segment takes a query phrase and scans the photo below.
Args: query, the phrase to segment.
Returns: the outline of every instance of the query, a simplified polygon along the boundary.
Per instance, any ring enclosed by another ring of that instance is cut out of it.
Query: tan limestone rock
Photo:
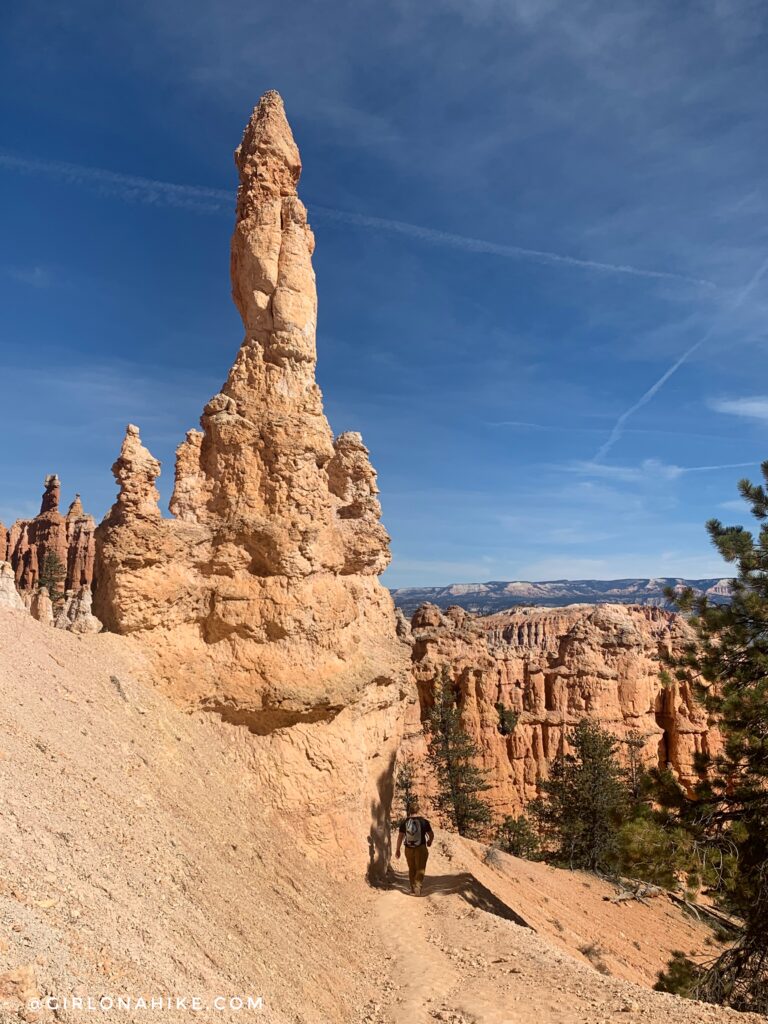
[[[22,598],[16,588],[15,580],[12,567],[7,561],[0,561],[0,607],[13,610],[26,611],[26,607]]]
[[[302,165],[279,95],[267,92],[253,113],[235,157],[240,179],[231,256],[232,291],[246,334],[225,384],[203,409],[200,431],[190,431],[177,450],[171,521],[160,516],[155,485],[160,468],[130,426],[114,470],[120,489],[117,501],[97,532],[97,565],[94,610],[107,629],[145,639],[155,653],[158,677],[169,693],[184,703],[212,711],[264,738],[265,760],[254,769],[273,800],[306,806],[318,822],[319,807],[339,804],[341,775],[325,776],[333,764],[343,765],[348,786],[379,786],[379,775],[390,770],[398,735],[403,688],[408,685],[408,648],[397,635],[393,600],[377,578],[389,562],[388,537],[381,523],[375,473],[359,433],[344,434],[334,440],[315,378],[317,297],[311,258],[315,242],[296,188]],[[274,766],[291,764],[294,780],[311,773],[314,785],[298,784]],[[361,741],[343,751],[350,728]]]
[[[48,589],[44,587],[40,587],[33,592],[30,603],[30,612],[32,617],[44,625],[53,626],[55,616],[53,604]]]
[[[39,990],[34,965],[27,964],[0,973],[0,1002],[15,1002],[21,1013],[26,1013],[26,1004],[39,998]],[[15,1012],[14,1017],[19,1019]],[[7,1012],[14,1012],[9,1009]]]
[[[408,713],[406,751],[423,760],[425,750],[420,721],[427,715],[441,666],[448,666],[456,686],[464,724],[480,748],[482,764],[489,771],[490,801],[497,816],[519,812],[537,793],[537,785],[557,755],[567,747],[567,732],[583,717],[592,717],[623,740],[634,731],[644,739],[643,756],[648,764],[669,766],[687,788],[696,781],[695,755],[716,752],[720,741],[718,732],[686,683],[662,682],[663,654],[680,652],[693,635],[683,618],[653,606],[575,605],[564,608],[524,608],[478,618],[455,606],[444,613],[434,605],[424,605],[412,616],[413,667],[420,698]],[[517,724],[510,735],[501,735],[497,703],[517,714]]]
[[[76,494],[68,510],[65,521],[65,527],[67,546],[67,574],[65,582],[66,589],[77,589],[84,586],[91,587],[93,580],[95,553],[95,542],[94,537],[96,526],[95,519],[83,511],[80,495]]]
[[[141,443],[139,428],[129,423],[119,456],[111,469],[120,489],[115,503],[104,522],[119,522],[130,516],[134,516],[152,519],[160,519],[159,494],[155,482],[160,474],[161,468],[160,464]]]
[[[43,587],[24,591],[23,595],[17,590],[13,568],[9,562],[0,561],[0,608],[22,611],[30,614],[41,623],[78,633],[95,633],[101,631],[102,626],[92,613],[90,587],[82,586],[76,591],[67,592],[64,599],[55,610],[47,588]]]
[[[66,594],[64,600],[56,614],[54,624],[56,628],[63,629],[79,634],[99,633],[102,629],[102,625],[92,612],[92,595],[89,587],[83,586],[77,591],[71,591]]]
[[[199,512],[204,504],[207,481],[201,470],[200,453],[204,434],[197,430],[189,430],[184,441],[180,444],[176,451],[175,487],[170,503],[170,511],[178,520],[196,522]]]

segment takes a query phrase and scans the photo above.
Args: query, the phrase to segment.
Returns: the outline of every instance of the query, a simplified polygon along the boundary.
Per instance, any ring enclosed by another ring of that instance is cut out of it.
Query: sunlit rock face
[[[119,486],[118,498],[97,532],[97,582],[93,610],[109,630],[145,639],[155,654],[157,677],[170,693],[186,703],[215,712],[271,742],[276,732],[292,732],[293,740],[259,768],[275,800],[284,786],[285,771],[276,767],[281,758],[301,780],[309,756],[348,767],[350,784],[368,777],[368,757],[391,762],[398,733],[401,702],[408,675],[408,648],[397,635],[393,600],[377,578],[389,562],[389,538],[381,523],[376,476],[359,433],[332,436],[315,378],[317,298],[311,258],[315,241],[296,190],[302,164],[278,94],[270,91],[255,108],[235,155],[239,184],[231,257],[232,293],[245,327],[244,339],[223,388],[204,407],[199,430],[190,430],[178,448],[170,519],[161,516],[155,482],[162,468],[141,442],[138,429],[130,425],[113,470]],[[315,725],[326,728],[311,735],[304,729]]]
[[[671,768],[688,789],[697,779],[696,754],[713,752],[719,748],[720,736],[688,685],[662,679],[663,656],[680,652],[693,635],[683,618],[658,608],[618,605],[576,605],[563,608],[526,608],[478,618],[455,606],[446,612],[426,603],[412,618],[413,669],[419,694],[408,715],[404,753],[424,765],[424,743],[421,722],[428,714],[442,666],[447,666],[456,688],[465,726],[478,745],[491,785],[488,796],[497,816],[519,812],[537,793],[538,783],[559,753],[567,749],[567,732],[583,717],[592,718],[624,741],[633,732],[643,739],[642,756],[647,764]],[[515,713],[518,723],[504,736],[497,704]],[[423,770],[423,785],[429,790],[428,772]]]
[[[4,561],[0,561],[0,608],[26,612],[26,607],[16,587],[13,570],[10,564]]]

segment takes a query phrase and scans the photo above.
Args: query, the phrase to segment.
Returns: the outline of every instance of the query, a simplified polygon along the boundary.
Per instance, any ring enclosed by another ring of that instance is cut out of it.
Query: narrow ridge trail
[[[556,1006],[551,990],[536,983],[535,974],[515,965],[515,957],[505,949],[510,937],[504,934],[508,928],[532,938],[532,931],[488,912],[469,906],[462,895],[460,882],[439,887],[427,880],[423,898],[412,897],[407,890],[407,881],[397,875],[394,887],[379,894],[376,908],[382,936],[391,953],[390,967],[398,986],[398,1001],[388,1009],[392,1024],[433,1024],[436,1020],[449,1024],[531,1024],[543,1021],[569,1024],[587,1019]]]
[[[514,907],[504,903],[472,872],[456,870],[458,857],[445,857],[438,849],[431,859],[422,897],[411,896],[399,861],[389,879],[388,888],[378,890],[374,897],[375,923],[387,956],[389,979],[379,1012],[365,1019],[376,1024],[612,1024],[703,1024],[723,1020],[753,1024],[764,1019],[662,993],[609,974],[603,962],[580,959],[528,925]],[[492,880],[486,872],[483,879],[490,885]]]

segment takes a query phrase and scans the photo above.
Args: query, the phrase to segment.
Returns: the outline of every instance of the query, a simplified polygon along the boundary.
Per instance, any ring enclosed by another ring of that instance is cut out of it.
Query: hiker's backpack
[[[405,843],[406,847],[416,847],[421,845],[422,841],[422,823],[420,817],[408,817],[405,823]]]

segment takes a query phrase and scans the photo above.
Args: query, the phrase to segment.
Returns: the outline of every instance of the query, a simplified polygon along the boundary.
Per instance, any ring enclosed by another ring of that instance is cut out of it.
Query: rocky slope
[[[279,802],[294,797],[308,814],[334,805],[346,785],[353,794],[369,790],[395,755],[407,670],[408,651],[396,635],[393,600],[377,578],[389,562],[388,537],[381,523],[375,475],[359,433],[332,436],[315,379],[317,297],[311,259],[315,241],[296,190],[301,170],[299,155],[278,94],[270,91],[257,105],[234,157],[240,180],[231,255],[232,291],[246,335],[222,390],[204,406],[200,431],[191,430],[178,449],[170,519],[162,518],[155,483],[161,467],[142,444],[137,426],[129,426],[113,471],[120,487],[116,502],[98,530],[94,612],[109,630],[142,639],[153,652],[156,675],[168,693],[189,706],[207,709],[266,738],[275,737],[262,765],[272,797]],[[318,774],[315,787],[305,786],[309,768]],[[359,741],[354,749],[345,742],[353,731]],[[328,778],[328,764],[343,783]]]
[[[104,1016],[124,1024],[156,1017],[174,1024],[195,1018],[228,1024],[254,1018],[272,1024],[408,1024],[441,1021],[456,1024],[593,1024],[620,1019],[632,1024],[758,1024],[757,1019],[653,993],[648,988],[674,948],[705,956],[710,930],[660,897],[644,904],[612,904],[613,888],[600,880],[498,855],[490,859],[480,845],[438,832],[423,900],[409,898],[400,861],[383,889],[365,883],[371,857],[365,835],[347,821],[350,838],[345,857],[319,858],[316,844],[305,842],[295,816],[273,811],[257,767],[263,759],[263,738],[204,713],[185,713],[152,682],[152,662],[138,640],[108,634],[80,637],[43,627],[21,611],[0,609],[0,850],[0,1021],[83,1024],[101,1014],[64,1005],[63,998],[200,998],[205,1010],[122,1011],[116,1006]],[[58,996],[59,1009],[34,1011],[19,1000]],[[264,1010],[250,1013],[227,1001],[263,996]]]
[[[435,682],[443,665],[448,666],[457,689],[464,724],[480,748],[492,785],[489,797],[497,817],[520,810],[537,793],[537,783],[566,742],[567,731],[582,717],[589,716],[624,740],[632,732],[639,733],[644,742],[642,753],[647,763],[671,767],[685,786],[696,780],[695,754],[715,751],[720,738],[687,685],[672,681],[665,686],[660,676],[663,654],[681,650],[692,634],[682,618],[658,608],[617,605],[573,606],[557,609],[521,609],[478,618],[455,606],[444,613],[434,605],[424,605],[412,618],[413,668],[420,698],[410,706],[404,751],[423,763],[425,747],[420,725],[432,704]],[[518,723],[509,735],[501,735],[498,703],[516,714]]]
[[[478,614],[490,614],[520,605],[555,606],[583,603],[623,603],[664,606],[669,605],[664,589],[689,587],[699,594],[706,594],[713,603],[728,601],[730,597],[730,581],[725,579],[642,578],[637,579],[601,580],[565,580],[534,582],[522,581],[495,581],[473,584],[454,584],[443,587],[397,588],[392,591],[396,605],[407,615],[412,615],[422,603],[432,603],[444,610],[453,605]]]
[[[382,952],[357,912],[369,855],[364,836],[358,835],[349,873],[358,876],[357,885],[342,884],[332,862],[318,862],[290,816],[270,811],[255,763],[261,759],[258,738],[211,715],[185,713],[153,685],[151,660],[138,641],[109,634],[81,637],[43,627],[24,612],[0,610],[0,850],[0,1022],[18,1022],[16,995],[159,994],[203,997],[210,1012],[109,1012],[105,1018],[132,1022],[158,1016],[165,1020],[353,1021],[375,987]],[[216,995],[265,996],[265,1012],[213,1012],[210,1004]],[[71,1024],[94,1019],[99,1013],[64,1010],[34,1018]],[[349,973],[350,947],[355,946],[357,970]]]

